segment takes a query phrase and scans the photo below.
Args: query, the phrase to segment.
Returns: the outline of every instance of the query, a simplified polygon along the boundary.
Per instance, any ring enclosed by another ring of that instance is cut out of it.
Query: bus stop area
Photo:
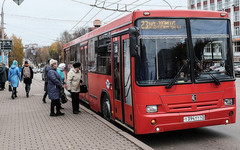
[[[24,84],[21,82],[18,88],[17,98],[11,100],[11,92],[7,91],[8,83],[6,83],[6,89],[0,92],[0,145],[0,150],[38,150],[36,149],[43,150],[43,149],[50,150],[75,150],[84,149],[82,150],[103,149],[109,150],[122,149],[132,150],[143,149],[153,149],[127,133],[123,131],[104,119],[102,117],[81,105],[80,108],[81,113],[76,115],[72,113],[72,108],[71,99],[65,104],[61,106],[65,108],[61,111],[65,113],[65,116],[51,117],[49,116],[50,112],[50,101],[48,98],[46,103],[41,102],[44,93],[43,88],[43,82],[38,80],[34,79],[32,84],[30,93],[28,99],[26,96]]]

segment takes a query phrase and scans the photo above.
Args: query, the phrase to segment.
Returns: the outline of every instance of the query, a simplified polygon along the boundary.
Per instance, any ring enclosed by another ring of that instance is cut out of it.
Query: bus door
[[[131,82],[130,61],[129,40],[129,35],[121,35],[123,36],[114,37],[113,40],[113,49],[114,53],[113,68],[113,77],[114,81],[113,85],[114,93],[114,104],[115,118],[123,123],[128,125],[129,126],[133,126],[132,99]]]
[[[81,46],[80,51],[80,61],[81,65],[82,77],[83,83],[81,83],[87,85],[88,88],[88,75],[87,66],[88,68],[87,63],[88,51],[87,46]],[[88,99],[86,97],[86,93],[84,93],[83,98],[84,100]]]

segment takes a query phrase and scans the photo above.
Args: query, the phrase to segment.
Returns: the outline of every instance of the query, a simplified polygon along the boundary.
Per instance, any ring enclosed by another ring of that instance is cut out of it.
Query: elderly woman
[[[13,100],[15,97],[17,97],[17,90],[16,90],[19,84],[19,80],[21,80],[21,77],[20,72],[18,66],[18,62],[15,60],[14,60],[8,72],[8,80],[11,84],[11,85],[13,88],[12,92],[12,96],[11,96]]]
[[[65,77],[63,72],[66,66],[64,63],[60,63],[57,69],[57,71],[59,74],[60,75],[62,84],[65,84]]]
[[[81,74],[81,69],[80,71],[81,64],[79,63],[74,63],[73,66],[75,68],[71,68],[67,75],[67,89],[71,94],[72,102],[73,114],[78,114],[80,112],[79,109],[79,94],[80,90]]]
[[[57,71],[59,74],[61,78],[61,81],[63,85],[65,84],[65,77],[63,72],[66,66],[64,63],[60,63],[59,66],[58,66]],[[60,105],[60,109],[65,109]],[[61,104],[61,103],[60,103]]]
[[[60,106],[61,108],[60,99],[60,91],[63,87],[62,83],[61,82],[61,78],[57,71],[57,61],[53,59],[51,60],[50,61],[50,67],[51,67],[47,74],[48,78],[48,83],[47,88],[49,99],[51,99],[51,103],[50,116],[60,116],[65,114],[61,112],[60,111]],[[56,114],[54,110],[56,106]]]

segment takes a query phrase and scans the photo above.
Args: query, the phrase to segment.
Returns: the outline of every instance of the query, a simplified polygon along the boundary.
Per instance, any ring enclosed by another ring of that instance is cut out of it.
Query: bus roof
[[[112,31],[119,28],[129,25],[133,23],[133,20],[136,20],[137,18],[146,17],[172,17],[181,18],[179,17],[186,18],[190,17],[197,18],[228,18],[228,14],[225,12],[209,11],[189,10],[137,10],[135,11],[130,13],[110,23],[96,29],[82,36],[71,41],[65,45],[64,44],[64,49],[68,48],[81,42],[83,42],[88,39],[107,32]],[[145,15],[148,14],[150,15]]]

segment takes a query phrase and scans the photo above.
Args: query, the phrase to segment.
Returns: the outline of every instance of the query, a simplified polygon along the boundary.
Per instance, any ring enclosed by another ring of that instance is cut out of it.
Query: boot
[[[15,99],[14,91],[12,91],[12,95],[11,98],[14,99]]]
[[[54,114],[54,109],[55,105],[54,101],[51,101],[50,112],[50,116],[56,116],[55,112]]]
[[[65,113],[59,112],[58,113],[57,111],[56,116],[60,116],[65,115]]]
[[[27,91],[26,96],[29,97],[29,92],[28,93]]]
[[[15,88],[15,97],[17,97],[17,92]]]
[[[56,116],[56,114],[54,113],[50,113],[51,118],[52,117]]]
[[[56,102],[56,107],[57,111],[56,116],[61,116],[65,114],[66,113],[63,113],[60,111],[61,105],[59,100],[54,101]]]

